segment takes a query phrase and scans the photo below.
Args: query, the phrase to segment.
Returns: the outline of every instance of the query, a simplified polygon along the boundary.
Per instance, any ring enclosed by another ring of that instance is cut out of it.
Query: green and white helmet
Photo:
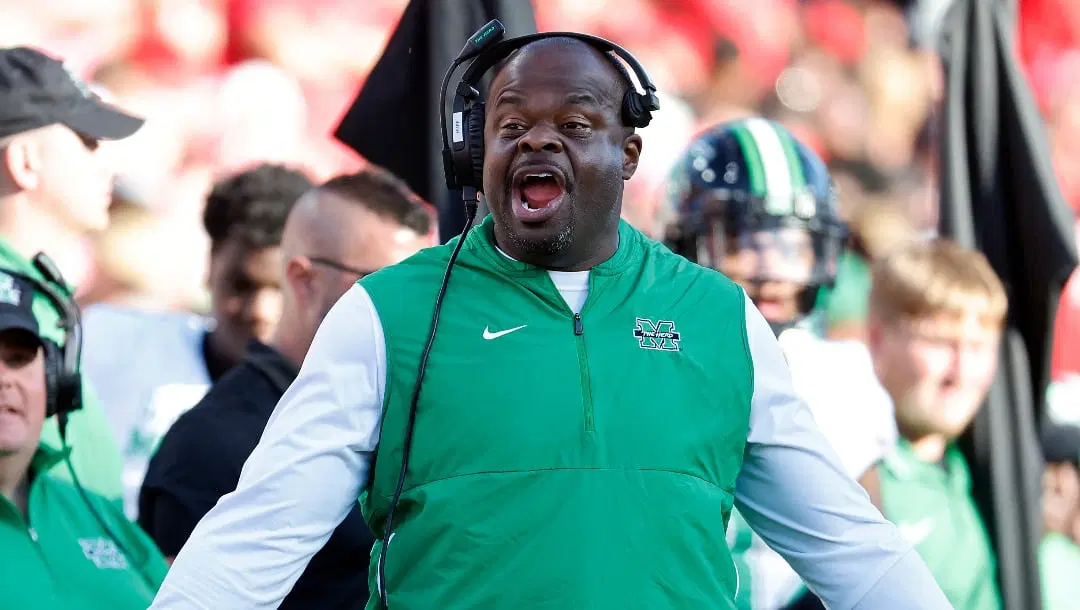
[[[838,260],[848,232],[838,214],[835,188],[825,164],[817,154],[778,123],[757,117],[721,123],[696,137],[672,170],[660,209],[665,243],[674,251],[699,264],[719,270],[744,286],[777,332],[799,323],[812,312],[820,291],[835,282]],[[772,307],[771,294],[784,292],[795,304],[786,308]]]

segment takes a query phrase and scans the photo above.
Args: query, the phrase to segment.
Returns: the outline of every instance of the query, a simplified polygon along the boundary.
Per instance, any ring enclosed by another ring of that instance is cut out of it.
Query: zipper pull
[[[579,336],[583,335],[583,328],[582,319],[580,313],[574,313],[574,333]]]

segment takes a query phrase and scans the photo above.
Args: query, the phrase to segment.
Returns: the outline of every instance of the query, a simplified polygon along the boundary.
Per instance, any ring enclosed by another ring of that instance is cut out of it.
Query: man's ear
[[[628,180],[633,176],[637,169],[642,148],[642,139],[639,134],[634,133],[627,136],[623,142],[623,179]]]
[[[311,262],[307,257],[301,256],[296,256],[289,259],[285,264],[284,273],[284,277],[288,290],[292,292],[296,297],[304,302],[310,302],[313,297],[313,292],[311,279],[312,277],[313,266]]]
[[[37,143],[28,138],[17,138],[3,148],[1,161],[3,171],[6,176],[19,190],[30,191],[38,188],[40,181],[38,170],[40,166],[40,151]]]

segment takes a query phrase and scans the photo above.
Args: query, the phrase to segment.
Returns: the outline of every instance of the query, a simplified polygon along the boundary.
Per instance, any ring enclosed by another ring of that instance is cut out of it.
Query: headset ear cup
[[[484,102],[477,102],[473,106],[467,118],[466,135],[468,146],[467,151],[470,156],[473,181],[476,189],[481,192],[483,191],[484,140],[485,108]]]
[[[57,414],[60,404],[62,368],[62,356],[60,348],[51,341],[43,341],[45,379],[46,383],[46,417],[51,417]]]
[[[651,112],[645,108],[645,106],[642,95],[632,90],[627,92],[623,100],[622,111],[622,118],[625,125],[630,127],[641,128],[648,126],[651,121]]]

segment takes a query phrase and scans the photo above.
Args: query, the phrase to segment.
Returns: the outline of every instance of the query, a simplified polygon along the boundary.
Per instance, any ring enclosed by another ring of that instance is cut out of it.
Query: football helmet
[[[838,213],[835,187],[823,160],[779,123],[754,117],[722,123],[697,136],[672,169],[659,210],[664,242],[673,250],[698,264],[716,269],[742,285],[777,334],[793,326],[809,322],[822,290],[834,285],[838,260],[847,238],[847,230]]]

